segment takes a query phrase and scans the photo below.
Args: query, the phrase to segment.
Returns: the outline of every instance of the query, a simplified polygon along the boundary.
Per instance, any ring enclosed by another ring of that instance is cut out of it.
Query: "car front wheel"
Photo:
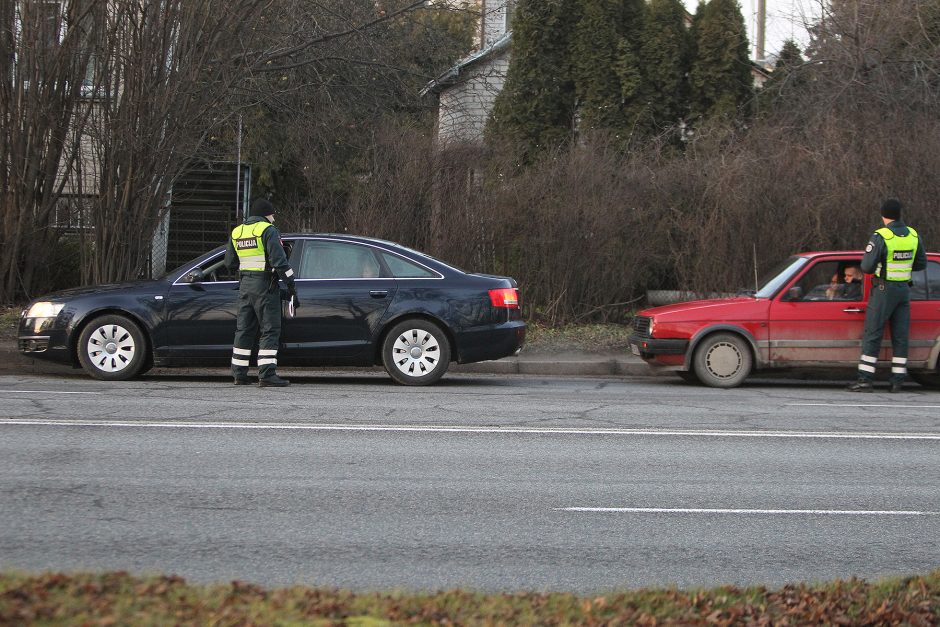
[[[696,349],[694,357],[694,371],[701,382],[710,387],[727,388],[735,387],[741,384],[750,373],[752,368],[752,355],[749,347],[741,337],[728,333],[717,333],[704,339]]]
[[[384,366],[389,375],[397,382],[404,385],[428,385],[437,382],[444,374],[449,366],[451,349],[446,335],[442,329],[435,324],[425,320],[413,319],[401,322],[391,329],[383,342],[382,357]]]
[[[143,333],[137,324],[128,318],[118,315],[105,315],[92,320],[82,331],[78,341],[77,351],[79,360],[82,366],[92,377],[102,380],[126,380],[138,375],[147,361],[146,356],[147,344]]]

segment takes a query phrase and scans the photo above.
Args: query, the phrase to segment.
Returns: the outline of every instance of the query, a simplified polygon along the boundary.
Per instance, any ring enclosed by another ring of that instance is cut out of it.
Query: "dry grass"
[[[940,570],[927,575],[869,583],[855,579],[815,585],[792,585],[779,589],[722,587],[706,590],[649,589],[583,597],[565,593],[484,594],[460,590],[432,593],[379,592],[358,594],[334,589],[291,588],[270,590],[238,582],[210,587],[189,585],[181,577],[135,577],[122,572],[99,574],[0,574],[0,624],[7,625],[376,625],[420,624],[425,625],[790,625],[828,624],[843,625],[936,625],[940,619]]]

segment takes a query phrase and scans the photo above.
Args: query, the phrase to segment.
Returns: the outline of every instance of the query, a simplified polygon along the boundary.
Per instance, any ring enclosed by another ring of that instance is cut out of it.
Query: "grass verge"
[[[589,624],[774,625],[937,625],[940,621],[940,570],[927,575],[890,579],[871,583],[856,579],[813,585],[792,585],[779,589],[722,587],[706,590],[651,589],[584,597],[562,593],[483,594],[458,590],[424,594],[376,592],[359,594],[338,590],[297,587],[270,590],[238,582],[215,586],[194,586],[177,577],[135,577],[123,572],[96,574],[0,574],[0,624],[5,625],[348,625],[371,626],[400,624],[571,625]]]
[[[553,351],[575,351],[592,352],[629,351],[628,337],[632,331],[632,326],[617,324],[589,324],[569,325],[554,327],[536,323],[527,324],[526,351],[536,352]]]

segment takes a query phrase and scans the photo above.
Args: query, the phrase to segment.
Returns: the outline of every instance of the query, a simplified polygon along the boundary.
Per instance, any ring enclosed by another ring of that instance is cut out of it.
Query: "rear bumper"
[[[472,363],[482,361],[493,360],[517,354],[522,348],[525,342],[526,334],[526,324],[522,319],[494,325],[489,325],[461,332],[457,334],[458,353],[455,360],[459,363]]]

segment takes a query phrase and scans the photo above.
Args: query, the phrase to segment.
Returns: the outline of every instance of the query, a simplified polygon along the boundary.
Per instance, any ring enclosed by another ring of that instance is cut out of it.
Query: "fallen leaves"
[[[817,585],[789,585],[779,589],[722,587],[711,590],[642,590],[584,597],[561,593],[482,594],[463,590],[410,594],[399,592],[356,594],[348,591],[299,587],[271,590],[237,580],[222,586],[194,586],[175,576],[136,577],[124,572],[97,574],[0,574],[0,625],[84,625],[100,627],[115,625],[260,625],[283,624],[348,625],[367,627],[407,624],[438,625],[637,625],[644,626],[679,625],[727,626],[736,625],[896,625],[931,626],[940,624],[940,570],[927,575],[870,583],[856,579]]]

